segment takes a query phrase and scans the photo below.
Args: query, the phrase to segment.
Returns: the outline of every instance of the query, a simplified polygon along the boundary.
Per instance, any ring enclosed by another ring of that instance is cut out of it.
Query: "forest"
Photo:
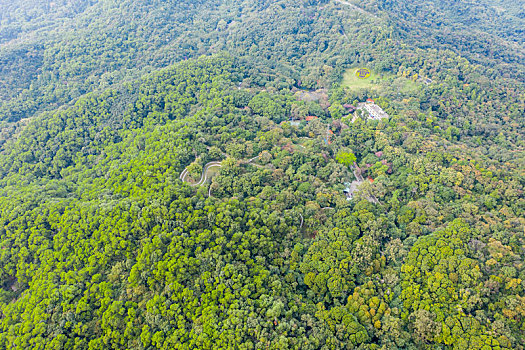
[[[0,350],[15,349],[489,349],[525,349],[525,76],[524,13],[517,3],[506,0],[461,1],[333,0],[236,0],[120,1],[108,0],[0,1]],[[375,121],[355,107],[369,99],[389,116]],[[359,85],[346,77],[361,66],[374,73]]]

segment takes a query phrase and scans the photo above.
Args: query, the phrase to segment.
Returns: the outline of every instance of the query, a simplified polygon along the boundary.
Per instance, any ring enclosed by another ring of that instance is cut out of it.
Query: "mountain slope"
[[[2,125],[0,156],[0,349],[262,349],[424,349],[523,349],[525,316],[524,213],[525,208],[524,89],[520,31],[510,31],[500,23],[520,23],[519,9],[512,4],[494,26],[483,14],[498,10],[489,3],[450,2],[450,6],[428,0],[425,9],[411,2],[290,1],[215,0],[211,1],[69,1],[56,8],[41,2],[0,2],[3,11],[0,44],[0,84]],[[350,110],[371,97],[390,117],[377,121]],[[358,85],[342,77],[361,67],[371,69],[373,78]],[[474,38],[479,30],[495,52],[482,45],[472,52],[462,38]],[[348,188],[358,187],[349,201]]]

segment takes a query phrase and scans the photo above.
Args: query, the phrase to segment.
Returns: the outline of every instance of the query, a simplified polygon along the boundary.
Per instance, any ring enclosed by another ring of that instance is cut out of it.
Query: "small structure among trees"
[[[377,105],[373,99],[369,98],[363,104],[363,102],[358,104],[357,107],[358,110],[365,110],[369,113],[368,119],[378,120],[390,117],[389,116],[381,107]]]

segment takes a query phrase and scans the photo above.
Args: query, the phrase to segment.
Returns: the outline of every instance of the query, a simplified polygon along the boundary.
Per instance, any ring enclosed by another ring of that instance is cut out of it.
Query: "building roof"
[[[318,118],[317,116],[307,116],[306,119],[306,121],[311,121]]]

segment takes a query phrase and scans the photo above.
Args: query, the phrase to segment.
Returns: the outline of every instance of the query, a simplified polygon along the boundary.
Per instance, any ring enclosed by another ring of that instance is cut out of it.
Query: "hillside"
[[[241,0],[185,1],[102,1],[0,2],[0,293],[0,349],[523,349],[525,320],[525,196],[523,33],[517,29],[524,18],[518,7],[505,1],[453,2],[448,6],[429,0],[425,9],[414,2],[380,1],[263,1]],[[389,116],[375,121],[359,108],[368,102]],[[365,79],[355,75],[361,67],[372,71]],[[463,39],[477,37],[476,51]],[[496,21],[489,20],[494,10],[503,13]]]

